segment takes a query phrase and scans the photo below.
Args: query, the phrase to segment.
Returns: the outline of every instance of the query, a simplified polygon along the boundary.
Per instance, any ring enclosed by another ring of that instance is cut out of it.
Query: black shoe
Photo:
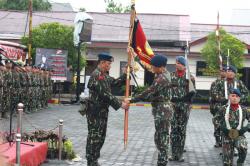
[[[97,162],[87,162],[87,166],[99,166],[101,165]]]
[[[218,142],[215,142],[217,143],[213,146],[216,148],[222,147],[222,144]]]
[[[180,162],[184,162],[185,160],[182,154],[178,159],[177,161]]]
[[[185,161],[184,157],[180,157],[182,158],[178,159],[178,162],[184,162]]]
[[[184,154],[186,151],[186,149],[183,149]]]
[[[177,158],[176,157],[172,157],[172,156],[168,158],[170,162],[171,161],[177,161]]]

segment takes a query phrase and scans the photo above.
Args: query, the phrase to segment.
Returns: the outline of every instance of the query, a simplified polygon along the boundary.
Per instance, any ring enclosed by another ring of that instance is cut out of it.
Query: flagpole
[[[126,85],[125,94],[125,98],[129,98],[130,86],[130,69],[132,58],[132,53],[129,48],[131,47],[132,36],[133,32],[134,25],[135,13],[135,0],[131,0],[131,4],[130,19],[129,39],[128,44],[128,57],[127,72]],[[124,126],[124,148],[126,151],[128,139],[128,109],[125,109]]]
[[[222,66],[223,64],[222,65],[223,62],[221,54],[221,47],[220,43],[221,45],[220,40],[220,34],[219,29],[220,31],[219,22],[219,13],[218,11],[217,18],[217,22],[216,33],[217,45],[219,60],[219,64],[220,70],[222,70]]]

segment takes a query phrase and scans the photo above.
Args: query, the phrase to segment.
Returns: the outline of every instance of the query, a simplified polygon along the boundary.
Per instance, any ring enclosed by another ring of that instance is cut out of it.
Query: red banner
[[[4,56],[6,56],[10,59],[14,61],[16,61],[20,59],[21,57],[24,62],[26,57],[26,52],[22,49],[10,46],[2,45],[0,43],[0,48],[1,48],[8,54]]]
[[[154,54],[147,40],[143,30],[139,21],[140,20],[135,20],[133,33],[132,42],[132,46],[135,52],[138,56],[141,61],[147,64],[150,64],[150,61]]]

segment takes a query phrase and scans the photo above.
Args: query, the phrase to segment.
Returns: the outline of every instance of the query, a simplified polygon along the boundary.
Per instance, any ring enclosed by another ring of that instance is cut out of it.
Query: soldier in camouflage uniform
[[[5,68],[3,64],[1,62],[0,64],[0,114],[1,112],[0,119],[4,118],[3,117],[4,113],[6,110],[4,110],[3,93],[3,90],[5,82],[4,77],[6,68],[5,70]]]
[[[111,94],[111,87],[115,85],[121,85],[121,82],[125,84],[126,74],[122,75],[119,79],[116,80],[108,75],[108,71],[110,70],[111,64],[113,57],[106,53],[98,54],[99,59],[98,66],[93,72],[89,80],[88,86],[90,94],[89,98],[90,103],[87,111],[88,135],[87,139],[86,152],[87,166],[99,166],[98,161],[99,156],[100,158],[100,151],[104,143],[106,135],[107,126],[108,118],[108,114],[109,110],[108,107],[111,106],[116,110],[122,107],[122,108],[127,109],[129,106],[128,102],[120,102],[116,97]]]
[[[37,86],[36,81],[36,76],[35,78],[36,73],[36,70],[34,66],[33,66],[31,70],[31,99],[30,97],[31,103],[31,108],[32,112],[36,112],[37,111],[36,104],[36,84]]]
[[[183,56],[178,56],[176,59],[176,72],[171,73],[171,82],[173,87],[172,90],[172,94],[171,92],[172,97],[171,101],[173,102],[174,112],[173,119],[171,127],[171,139],[172,155],[170,159],[170,160],[183,162],[184,161],[183,154],[185,144],[186,134],[186,129],[190,113],[191,107],[191,100],[194,94],[193,92],[189,92],[189,82],[186,78],[186,60]],[[193,85],[195,85],[193,76],[191,79],[193,83]]]
[[[26,113],[31,113],[32,111],[32,82],[31,78],[32,73],[31,69],[32,71],[32,67],[28,65],[25,66],[26,73],[25,71],[26,85],[25,89],[26,91],[25,100],[26,106],[26,110],[25,108]]]
[[[139,94],[132,98],[131,102],[146,101],[150,101],[152,105],[152,113],[154,117],[155,129],[155,134],[154,136],[155,144],[158,150],[158,157],[157,166],[166,166],[168,162],[168,155],[169,139],[170,127],[172,118],[173,110],[172,105],[170,101],[170,73],[166,71],[167,58],[163,56],[159,55],[155,55],[151,60],[151,62],[152,68],[155,74],[155,77],[153,82],[151,86],[143,92]]]
[[[221,108],[221,127],[224,135],[223,142],[223,162],[224,166],[233,166],[234,148],[238,149],[239,155],[237,162],[237,166],[243,166],[247,153],[247,141],[245,136],[244,133],[250,130],[250,115],[246,108],[241,106],[239,102],[241,98],[241,94],[239,89],[232,89],[230,90],[229,99],[230,103],[226,105]],[[248,123],[245,127],[244,125],[244,121],[248,119]],[[236,130],[236,134],[232,134],[232,130]]]
[[[8,117],[7,112],[10,113],[11,109],[11,93],[14,89],[13,86],[12,69],[12,62],[11,64],[8,60],[5,64],[6,64],[6,70],[7,68],[5,75],[5,79],[4,79],[6,82],[6,88],[2,89],[4,90],[3,94],[4,92],[3,98],[5,110],[6,110],[5,113],[6,118]]]
[[[222,80],[218,81],[218,82],[214,88],[213,92],[211,95],[215,102],[216,102],[215,106],[217,110],[221,110],[219,109],[224,105],[228,103],[228,99],[227,98],[228,94],[225,94],[225,89],[226,87],[226,92],[229,92],[230,89],[235,88],[239,89],[241,93],[241,98],[240,103],[243,105],[248,102],[247,101],[249,93],[247,88],[242,81],[237,79],[235,76],[237,72],[237,69],[233,66],[232,65],[227,69],[226,80]]]
[[[25,102],[25,99],[27,95],[26,87],[27,81],[25,75],[26,72],[24,67],[20,66],[19,69],[20,69],[19,72],[20,88],[19,93],[19,103],[23,103],[24,105],[24,112],[26,112],[27,106]]]
[[[224,66],[220,72],[220,78],[217,79],[213,82],[212,82],[209,93],[210,97],[210,111],[213,116],[212,120],[214,127],[214,135],[216,143],[215,143],[214,147],[219,148],[217,147],[221,147],[222,144],[221,139],[220,121],[220,113],[216,107],[216,105],[221,104],[216,101],[215,97],[217,94],[216,89],[217,85],[220,81],[225,79],[226,77],[226,67]]]
[[[12,77],[13,81],[13,91],[11,91],[11,113],[14,114],[15,114],[17,110],[17,106],[20,100],[20,89],[21,91],[20,77],[19,75],[20,71],[19,67],[15,64],[13,63]]]

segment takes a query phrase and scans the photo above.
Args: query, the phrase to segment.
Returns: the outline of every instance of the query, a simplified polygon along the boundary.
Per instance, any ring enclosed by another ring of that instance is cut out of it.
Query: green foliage
[[[15,10],[28,10],[29,4],[29,0],[0,0],[0,9]],[[35,11],[47,11],[51,10],[51,6],[50,2],[47,1],[49,0],[32,0],[32,4],[34,12]]]
[[[76,157],[75,152],[73,150],[73,146],[72,142],[68,139],[64,142],[63,147],[63,149],[66,155],[66,159],[70,159],[70,160]]]
[[[73,41],[73,27],[62,25],[58,23],[44,23],[33,29],[32,36],[32,54],[33,64],[35,61],[35,56],[36,48],[38,48],[59,49],[57,48],[68,50],[68,65],[72,65],[74,71],[76,71],[77,67],[77,50],[74,46]],[[81,69],[86,65],[86,61],[81,55],[80,60],[80,69]],[[25,45],[28,45],[28,37],[26,36],[21,39],[21,43]],[[81,49],[85,49],[85,46],[81,46],[84,48]]]
[[[86,9],[85,8],[81,8],[80,7],[79,12],[86,12]]]
[[[220,35],[221,53],[223,61],[223,64],[226,64],[227,61],[228,49],[230,50],[229,63],[237,67],[238,68],[242,68],[243,66],[244,56],[244,52],[246,48],[245,44],[232,35],[228,33],[224,30],[220,28]],[[209,68],[213,70],[218,70],[219,68],[219,62],[218,49],[215,32],[213,32],[208,35],[208,39],[205,45],[202,49],[201,52],[202,56],[206,61],[208,65]]]
[[[106,8],[106,12],[113,13],[126,13],[130,12],[130,6],[125,6],[125,7],[120,3],[114,2],[117,0],[104,0],[107,6]]]

